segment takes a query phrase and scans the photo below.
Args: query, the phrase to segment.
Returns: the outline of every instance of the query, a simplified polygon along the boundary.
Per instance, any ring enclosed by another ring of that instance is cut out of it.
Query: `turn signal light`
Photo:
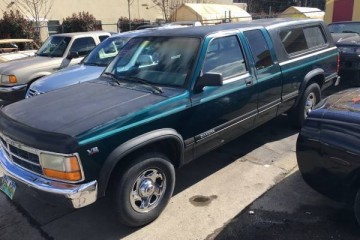
[[[47,177],[59,179],[69,181],[77,181],[81,180],[81,173],[80,171],[70,172],[63,172],[50,169],[43,169],[43,172]]]
[[[15,75],[10,75],[9,78],[9,83],[17,83],[17,79]]]

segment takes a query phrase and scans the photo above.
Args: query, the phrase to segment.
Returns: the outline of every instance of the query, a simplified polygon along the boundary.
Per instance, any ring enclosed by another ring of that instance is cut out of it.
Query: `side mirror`
[[[200,77],[199,77],[195,86],[194,90],[198,92],[202,91],[204,87],[209,86],[222,86],[223,84],[223,78],[221,73],[213,73],[209,72],[204,74]]]
[[[79,58],[80,57],[78,52],[70,52],[67,56],[66,58],[69,60],[73,59],[74,58]]]

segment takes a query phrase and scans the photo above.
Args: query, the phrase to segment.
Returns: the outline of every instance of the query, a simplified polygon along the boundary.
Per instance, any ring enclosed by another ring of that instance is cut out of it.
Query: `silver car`
[[[110,33],[98,31],[96,32],[70,33],[52,35],[49,37],[38,51],[36,56],[26,58],[7,62],[0,64],[0,99],[11,101],[16,101],[24,98],[26,90],[32,82],[41,77],[49,75],[54,72],[65,67],[79,63],[91,50],[103,40],[110,36]]]
[[[146,31],[136,31],[121,33],[113,35],[104,41],[91,51],[89,55],[83,59],[83,61],[76,65],[65,68],[53,74],[39,79],[31,84],[26,94],[26,98],[32,97],[37,95],[57,89],[97,78],[102,73],[105,68],[112,60],[116,56],[120,50],[130,38],[137,36]]]
[[[134,37],[150,31],[155,31],[163,29],[176,28],[183,26],[167,26],[165,27],[161,27],[132,31],[113,35],[100,44],[95,48],[91,52],[80,64],[65,68],[51,75],[39,79],[31,84],[26,94],[26,98],[28,98],[51,91],[64,87],[98,78],[106,67],[118,53],[128,40]]]

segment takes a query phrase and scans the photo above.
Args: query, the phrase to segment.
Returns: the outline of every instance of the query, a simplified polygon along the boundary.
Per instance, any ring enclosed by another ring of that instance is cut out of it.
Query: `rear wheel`
[[[288,115],[289,115],[291,121],[294,126],[300,128],[303,124],[306,118],[314,107],[320,100],[321,96],[320,88],[318,84],[316,83],[312,83],[306,88],[297,106],[291,110],[290,110]]]
[[[355,197],[354,206],[354,214],[358,224],[360,225],[360,190],[359,188]]]
[[[116,178],[113,184],[114,188],[114,201],[120,222],[128,226],[141,226],[149,223],[157,218],[166,206],[172,195],[175,183],[175,172],[173,166],[164,154],[156,153],[152,153],[139,156]]]

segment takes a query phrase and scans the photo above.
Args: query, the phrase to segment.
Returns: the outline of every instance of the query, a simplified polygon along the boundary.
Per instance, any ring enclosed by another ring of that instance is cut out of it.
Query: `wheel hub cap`
[[[306,118],[316,104],[317,100],[316,95],[314,93],[310,93],[306,101],[305,106],[305,110],[304,115],[305,113],[305,118]]]
[[[141,213],[145,213],[150,211],[154,209],[161,201],[165,192],[166,188],[166,178],[164,173],[159,169],[152,168],[143,171],[135,180],[132,186],[130,193],[130,203],[133,209],[137,212]]]
[[[154,186],[152,181],[150,179],[146,179],[142,181],[140,185],[139,194],[142,197],[147,197],[151,196],[154,192],[155,190],[155,186]]]

